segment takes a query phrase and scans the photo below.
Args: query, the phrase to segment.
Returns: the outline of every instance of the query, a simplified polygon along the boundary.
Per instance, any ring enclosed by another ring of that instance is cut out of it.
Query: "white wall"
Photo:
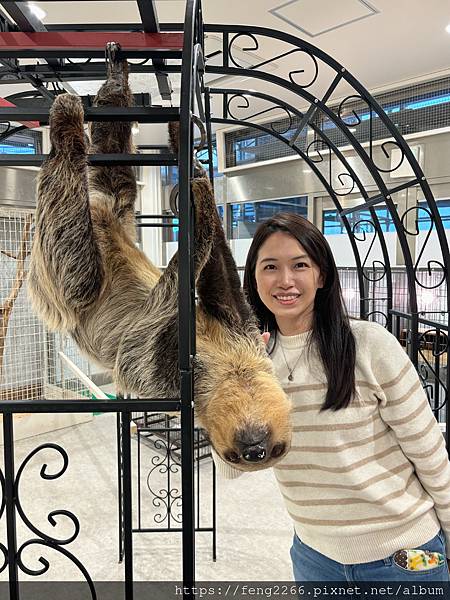
[[[141,210],[143,214],[162,214],[162,208],[161,169],[158,167],[143,167],[143,179],[141,189]],[[162,229],[157,227],[145,227],[141,229],[142,235],[142,248],[144,252],[156,266],[162,265]],[[148,223],[157,222],[153,219],[142,221]]]
[[[325,236],[329,244],[338,267],[352,267],[356,266],[353,250],[348,237],[346,233],[340,235],[338,234]],[[361,259],[361,263],[365,262],[366,266],[372,266],[373,261],[380,261],[384,262],[380,242],[376,239],[371,250],[370,247],[375,234],[367,234],[365,241],[357,241],[357,244]],[[396,248],[397,236],[395,232],[384,233],[384,239],[385,239],[392,267],[397,265],[396,256]],[[362,234],[358,234],[358,238],[362,239]],[[368,252],[367,260],[365,260]]]

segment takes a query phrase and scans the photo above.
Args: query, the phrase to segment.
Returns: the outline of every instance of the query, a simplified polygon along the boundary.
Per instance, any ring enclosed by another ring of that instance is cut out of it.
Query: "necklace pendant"
[[[293,375],[291,372],[288,377],[288,380],[292,382],[294,379]]]

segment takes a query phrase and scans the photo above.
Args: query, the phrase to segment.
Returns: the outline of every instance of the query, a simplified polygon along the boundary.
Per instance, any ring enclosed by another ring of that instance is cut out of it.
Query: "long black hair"
[[[337,268],[329,244],[319,229],[306,219],[294,213],[278,213],[260,225],[255,234],[247,256],[244,278],[244,289],[248,299],[258,319],[261,331],[269,330],[276,341],[277,325],[274,314],[263,303],[258,293],[255,276],[255,268],[260,248],[270,235],[280,231],[288,233],[298,241],[320,270],[324,284],[316,293],[314,305],[313,328],[308,342],[316,344],[327,377],[328,389],[322,409],[331,409],[336,410],[347,407],[355,393],[355,366],[356,354],[355,341],[350,325],[348,315],[343,298]]]

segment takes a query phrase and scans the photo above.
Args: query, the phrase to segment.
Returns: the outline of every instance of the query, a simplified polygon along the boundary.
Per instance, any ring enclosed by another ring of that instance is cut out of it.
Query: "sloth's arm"
[[[40,303],[44,313],[53,310],[56,304],[62,316],[63,320],[71,320],[74,311],[85,307],[96,299],[101,287],[103,275],[101,260],[93,230],[89,205],[85,140],[83,125],[83,110],[80,99],[73,95],[66,94],[56,97],[50,113],[50,135],[52,147],[49,157],[42,166],[39,176],[36,215],[36,225],[30,269],[29,284],[36,303]]]
[[[152,290],[141,314],[138,318],[122,336],[116,362],[115,373],[120,389],[134,392],[143,397],[170,397],[177,393],[179,383],[178,360],[178,253],[176,253]],[[216,209],[212,191],[208,178],[194,179],[192,185],[192,194],[195,207],[195,248],[194,259],[196,280],[209,257],[214,238]]]
[[[243,293],[240,279],[235,262],[225,236],[217,211],[215,211],[215,232],[210,256],[200,273],[197,286],[199,302],[204,311],[233,329],[246,324],[253,316]]]
[[[90,167],[89,176],[91,189],[103,192],[112,198],[112,209],[116,217],[120,219],[126,216],[134,218],[134,207],[137,190],[135,175],[131,166],[109,166]],[[91,122],[90,127],[91,144],[90,153],[134,153],[131,131],[132,123],[119,120],[104,122]],[[106,106],[129,107],[133,105],[133,97],[128,82],[128,67],[126,61],[110,61],[108,67],[108,75],[107,79],[98,92],[94,102],[94,106]]]

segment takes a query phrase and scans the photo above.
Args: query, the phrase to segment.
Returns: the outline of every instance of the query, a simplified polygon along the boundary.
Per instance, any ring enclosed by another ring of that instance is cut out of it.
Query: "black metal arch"
[[[328,148],[329,163],[328,180],[316,165],[324,161],[319,149],[318,151],[319,161],[312,158],[310,151],[311,143],[308,147],[306,153],[299,148],[295,141],[286,139],[283,134],[288,132],[290,128],[283,132],[277,132],[271,124],[270,129],[259,123],[253,123],[249,119],[257,115],[253,115],[243,120],[239,119],[211,118],[211,122],[233,125],[240,125],[244,127],[252,127],[275,137],[291,148],[304,160],[317,176],[332,199],[341,214],[343,210],[338,197],[352,192],[339,193],[333,188],[331,167],[332,167],[331,153],[332,151],[348,172],[342,173],[338,177],[347,175],[351,178],[365,200],[369,200],[368,194],[360,179],[345,157],[335,144],[314,123],[310,124],[317,137],[312,143],[322,141]],[[392,282],[389,256],[378,218],[373,207],[369,205],[369,208],[376,234],[373,239],[372,243],[363,260],[362,261],[357,243],[356,228],[358,223],[351,226],[345,213],[342,218],[353,251],[356,264],[359,284],[360,304],[360,316],[363,318],[368,316],[367,302],[368,300],[365,288],[365,279],[370,280],[368,273],[364,270],[373,244],[378,235],[384,260],[383,266],[387,281],[388,290],[392,290]],[[237,96],[248,97],[256,97],[274,103],[274,108],[279,107],[303,119],[305,116],[298,109],[287,103],[280,104],[279,100],[272,96],[258,92],[234,89],[224,89],[215,88],[206,90],[206,94],[220,94],[224,96],[233,94],[232,98]],[[388,297],[388,309],[391,309],[392,293]],[[228,115],[230,113],[230,100],[227,104]],[[387,314],[387,323],[391,325],[389,314]]]
[[[286,101],[277,99],[273,95],[239,89],[208,89],[207,94],[222,94],[222,113],[211,118],[212,122],[240,125],[258,129],[275,137],[290,147],[308,163],[334,202],[342,219],[353,250],[358,273],[361,317],[383,315],[388,328],[400,334],[400,318],[407,331],[406,340],[409,355],[419,372],[427,392],[440,389],[444,392],[444,402],[435,397],[435,411],[447,404],[450,376],[448,369],[445,379],[441,377],[436,363],[443,354],[449,355],[448,334],[448,318],[450,307],[450,296],[446,292],[446,323],[429,318],[424,311],[419,311],[417,291],[419,287],[432,289],[443,285],[448,291],[450,258],[447,240],[438,209],[426,177],[408,145],[382,108],[358,80],[333,58],[312,44],[288,34],[258,27],[250,29],[244,26],[207,25],[204,30],[222,36],[222,66],[206,66],[206,72],[221,75],[250,77],[290,92],[308,103],[308,108],[302,112]],[[374,208],[379,203],[387,205],[403,255],[407,280],[408,298],[408,311],[400,311],[394,306],[393,297],[392,272],[386,242]],[[324,130],[317,126],[315,119],[319,113],[336,126],[367,170],[378,191],[375,196],[369,194],[354,170]],[[235,58],[233,53],[238,39],[241,43],[240,52],[258,51],[260,40],[266,38],[283,42],[287,47],[274,56],[245,69]],[[374,233],[369,249],[362,259],[357,243],[362,241],[347,220],[347,215],[363,210],[369,210]],[[430,228],[421,247],[417,247],[414,261],[408,243],[409,236],[418,236],[419,230],[412,231],[408,228],[407,217],[414,210],[426,210],[430,219]],[[385,157],[389,159],[388,146],[399,148],[401,155],[399,163],[388,169],[376,163],[374,156],[373,118],[378,118],[386,131],[386,138],[378,143]],[[434,229],[440,245],[441,257],[428,261],[425,276],[431,279],[434,270],[439,272],[438,283],[428,284],[418,277],[418,266]],[[398,213],[393,198],[394,193],[419,186],[427,203],[426,208],[411,207],[402,215]],[[306,82],[298,83],[299,74],[305,78],[304,62],[295,70],[287,71],[283,77],[267,71],[267,67],[276,61],[279,68],[283,58],[296,53],[300,59],[307,59],[312,73]],[[301,120],[293,136],[291,126],[284,131],[276,130],[271,123],[263,125],[257,119],[270,113],[275,108],[281,109],[291,120],[294,115]],[[369,141],[367,150],[351,131],[362,123],[361,115],[347,107],[356,100],[365,104],[363,111],[369,114]],[[364,285],[365,280],[379,285],[386,283],[387,293],[385,310],[370,308]],[[391,187],[383,179],[383,174],[395,172],[406,160],[414,175],[401,184]],[[351,180],[351,190],[343,193],[334,188],[330,168],[334,157],[347,171],[338,175],[338,180],[343,183],[343,175]],[[318,79],[324,66],[333,71],[328,88],[320,98],[314,95],[311,89]],[[334,110],[329,105],[329,99],[342,81],[352,89]],[[352,208],[343,208],[340,199],[351,193],[356,186],[365,202]],[[366,264],[376,239],[380,242],[383,261],[372,261],[373,278],[369,275]],[[298,146],[297,139],[308,126],[313,131],[314,139],[304,151]],[[246,115],[245,110],[250,111],[249,97],[269,102],[272,106]],[[321,144],[327,149],[330,169],[326,179],[316,163],[323,162]],[[246,100],[239,108],[245,114],[236,119],[231,101],[238,96]],[[423,349],[428,343],[426,336],[435,335],[432,351],[433,365]],[[438,383],[432,387],[427,380],[433,377]],[[449,427],[449,416],[447,410],[447,438]],[[381,266],[381,274],[376,274]]]

